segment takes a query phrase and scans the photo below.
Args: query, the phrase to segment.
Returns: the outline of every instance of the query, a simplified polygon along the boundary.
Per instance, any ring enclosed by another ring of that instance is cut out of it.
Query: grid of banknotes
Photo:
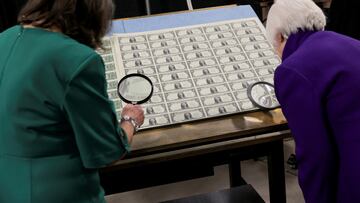
[[[113,100],[119,119],[121,114],[121,109],[125,105],[119,98],[116,91],[118,81],[125,75],[133,73],[140,73],[149,77],[154,85],[154,93],[150,101],[142,105],[145,112],[145,122],[141,128],[144,129],[186,122],[201,119],[251,111],[256,109],[247,97],[247,87],[257,81],[267,81],[273,83],[273,74],[280,61],[271,45],[266,38],[264,28],[260,21],[256,17],[236,20],[162,30],[138,33],[130,33],[114,35],[104,40],[104,44],[107,49],[99,52],[102,56],[105,63],[109,97]]]

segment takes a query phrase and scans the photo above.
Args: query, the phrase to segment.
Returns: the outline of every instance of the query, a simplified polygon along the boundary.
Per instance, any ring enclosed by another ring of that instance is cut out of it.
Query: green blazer
[[[16,26],[0,34],[0,203],[97,203],[104,202],[104,192],[99,182],[98,168],[103,167],[118,159],[130,149],[125,132],[119,127],[113,104],[108,98],[104,64],[100,56],[92,49],[62,34],[35,28],[24,28],[20,26]]]

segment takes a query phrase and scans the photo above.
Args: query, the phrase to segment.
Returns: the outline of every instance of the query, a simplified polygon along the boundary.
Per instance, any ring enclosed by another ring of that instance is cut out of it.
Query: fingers
[[[122,112],[122,116],[126,115],[129,116],[135,120],[140,127],[143,124],[144,120],[144,113],[143,109],[140,105],[136,105],[128,104],[123,108]]]

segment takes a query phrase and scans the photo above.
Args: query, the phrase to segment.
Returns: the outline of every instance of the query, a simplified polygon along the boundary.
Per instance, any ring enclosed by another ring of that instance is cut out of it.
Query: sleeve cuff
[[[119,135],[122,142],[123,146],[125,150],[128,154],[131,152],[131,147],[128,140],[128,136],[126,132],[120,127],[119,128],[120,130]]]

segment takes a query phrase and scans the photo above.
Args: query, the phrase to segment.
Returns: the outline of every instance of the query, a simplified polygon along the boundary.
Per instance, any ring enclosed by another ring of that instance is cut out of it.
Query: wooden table
[[[102,169],[100,173],[102,184],[107,194],[115,193],[195,178],[214,175],[214,165],[229,164],[230,186],[233,187],[245,184],[241,176],[240,161],[255,158],[262,156],[267,156],[269,177],[270,199],[272,203],[282,203],[286,202],[284,172],[283,139],[290,135],[287,124],[280,109],[268,112],[255,112],[221,117],[147,130],[138,133],[134,138],[132,146],[132,153],[125,159],[117,162],[112,166]],[[133,18],[114,21],[111,33],[126,33],[147,31],[216,22],[257,16],[250,6],[229,6],[193,11],[151,16],[144,18]]]
[[[213,167],[222,164],[229,164],[230,185],[233,187],[245,184],[241,176],[240,161],[267,155],[269,177],[270,199],[272,203],[286,203],[283,146],[283,139],[290,136],[287,123],[281,111],[277,109],[269,112],[255,112],[228,116],[175,125],[142,131],[135,135],[132,146],[132,153],[125,159],[117,162],[112,166],[102,169],[100,173],[102,184],[107,194],[136,189],[194,178],[213,175]]]

